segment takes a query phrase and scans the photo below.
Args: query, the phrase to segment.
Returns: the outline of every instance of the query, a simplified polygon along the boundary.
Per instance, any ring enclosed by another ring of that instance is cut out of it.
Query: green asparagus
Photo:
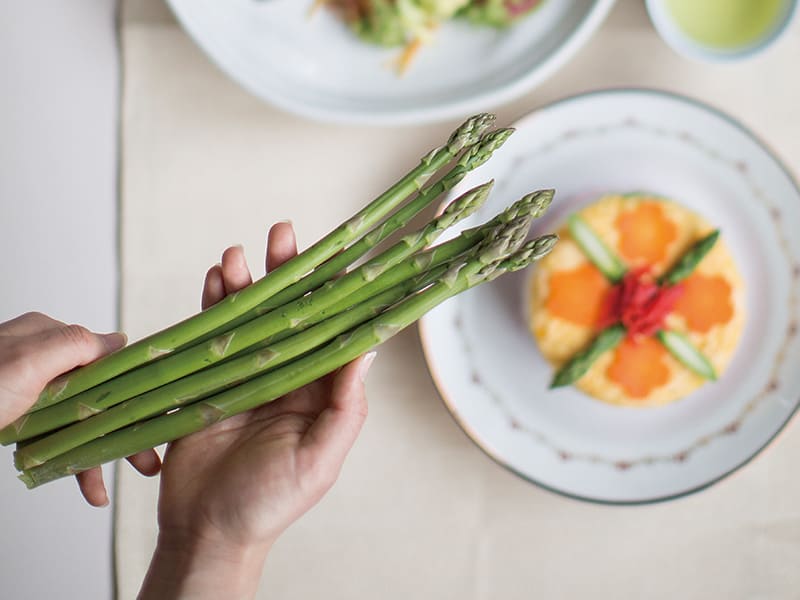
[[[441,278],[459,257],[450,263],[435,267],[415,278],[410,279],[315,326],[285,340],[235,358],[229,362],[199,372],[126,401],[103,412],[57,431],[35,442],[19,448],[15,454],[15,464],[19,470],[31,468],[82,444],[121,428],[190,403],[284,364],[360,324],[397,302]],[[526,243],[514,256],[501,263],[499,268],[487,276],[487,282],[502,273],[520,269],[548,253],[557,239],[555,235],[546,235]]]
[[[475,144],[494,119],[493,115],[481,114],[469,119],[453,133],[445,145],[431,152],[421,159],[420,164],[363,209],[299,255],[288,261],[254,284],[229,296],[209,309],[88,365],[59,377],[47,386],[31,410],[35,411],[76,395],[116,376],[162,356],[223,325],[232,319],[250,310],[267,299],[300,279],[319,265],[365,234],[412,193],[421,189],[436,172],[456,157],[463,148]]]
[[[127,426],[198,400],[273,369],[294,359],[373,317],[406,297],[442,277],[449,267],[447,263],[435,267],[417,277],[405,281],[297,334],[236,357],[220,365],[208,368],[130,399],[86,419],[60,429],[36,441],[19,446],[15,454],[15,464],[18,470],[29,469],[82,444]]]
[[[627,333],[624,325],[618,324],[602,330],[586,348],[575,355],[557,371],[550,386],[551,389],[570,385],[579,380],[602,354],[613,349],[621,343]]]
[[[360,298],[367,298],[421,272],[428,267],[446,261],[469,248],[466,244],[435,247],[430,251],[419,256],[412,255],[426,246],[444,230],[474,211],[483,203],[491,188],[491,182],[472,189],[450,204],[444,212],[415,234],[407,236],[364,265],[338,279],[330,281],[309,295],[277,309],[203,343],[185,349],[142,368],[126,373],[49,407],[24,416],[0,432],[0,442],[7,443],[26,439],[89,417],[121,402],[213,364],[244,350],[282,331],[296,327],[320,311],[344,298],[356,301],[355,294],[360,294]]]
[[[433,202],[443,193],[451,189],[461,181],[468,172],[485,163],[491,156],[494,151],[501,147],[512,133],[514,129],[506,128],[489,132],[483,135],[479,142],[466,151],[451,170],[434,183],[422,189],[417,197],[397,211],[381,224],[343,251],[328,260],[302,279],[282,290],[262,303],[207,335],[193,341],[192,344],[202,342],[253,319],[302,296],[327,282],[361,258],[396,231],[404,227],[419,213]]]
[[[660,279],[660,284],[675,285],[688,277],[716,243],[721,231],[717,229],[713,231],[699,240],[688,249],[681,257]]]
[[[577,214],[573,214],[568,220],[568,228],[572,237],[587,257],[603,274],[607,279],[613,283],[619,282],[625,274],[627,268],[620,258],[609,248],[584,219]]]
[[[474,256],[448,270],[438,282],[362,325],[298,359],[240,385],[165,415],[127,427],[73,449],[21,474],[20,479],[30,488],[43,484],[190,434],[231,416],[254,408],[311,382],[333,371],[396,334],[442,301],[472,286],[487,280],[498,269],[521,268],[539,257],[553,245],[552,237],[542,241],[539,253],[527,246],[522,250],[528,257],[509,258],[509,254],[515,251],[513,244],[523,242],[518,232],[506,230],[496,238],[483,241]]]
[[[690,370],[704,378],[713,381],[717,379],[716,370],[711,362],[691,341],[685,334],[679,332],[666,330],[660,330],[657,334],[658,339],[673,356],[682,364]]]

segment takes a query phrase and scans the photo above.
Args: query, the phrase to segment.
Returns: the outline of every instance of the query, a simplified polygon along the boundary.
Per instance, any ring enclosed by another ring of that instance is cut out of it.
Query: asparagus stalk
[[[525,195],[510,207],[482,226],[465,231],[457,238],[414,258],[411,265],[406,265],[399,273],[380,278],[361,288],[357,294],[345,295],[331,305],[320,309],[327,301],[312,302],[315,309],[303,311],[307,317],[294,316],[294,320],[286,326],[285,319],[270,329],[262,320],[249,326],[245,332],[253,334],[241,346],[264,334],[251,348],[256,349],[268,346],[322,320],[347,309],[356,302],[363,300],[389,287],[406,276],[413,276],[417,269],[440,264],[469,249],[471,245],[505,225],[517,222],[522,218],[538,218],[547,210],[553,198],[553,190],[544,190]],[[0,442],[6,444],[27,439],[89,417],[130,397],[145,393],[159,384],[160,379],[142,368],[113,380],[50,408],[24,417],[14,424],[0,431]],[[205,347],[206,353],[196,348],[189,356],[182,352],[155,363],[159,367],[161,376],[173,380],[181,376],[182,370],[171,371],[168,367],[175,364],[180,355],[181,362],[191,363],[194,359],[202,366],[219,359],[217,351],[231,340],[224,336]],[[292,315],[282,315],[292,320]],[[233,355],[231,350],[226,356]]]
[[[457,257],[448,263],[436,266],[416,277],[395,286],[353,307],[351,298],[345,298],[340,304],[315,314],[322,322],[314,327],[292,335],[293,329],[286,330],[259,345],[251,352],[233,357],[227,361],[125,401],[102,412],[51,433],[19,443],[14,455],[14,463],[17,470],[29,469],[82,444],[127,426],[187,404],[242,382],[283,364],[313,349],[315,344],[326,341],[378,314],[384,309],[398,302],[411,293],[419,291],[439,279],[461,257]],[[542,240],[533,240],[524,246],[515,262],[506,261],[505,269],[512,272],[539,258],[533,253],[547,254],[557,236],[543,236]],[[488,282],[504,271],[499,268],[487,278]],[[327,319],[328,311],[334,316]]]
[[[257,350],[234,357],[227,362],[204,370],[125,401],[109,409],[30,442],[20,442],[14,456],[15,467],[20,470],[33,468],[80,445],[122,428],[169,411],[218,392],[282,365],[312,350],[319,345],[375,316],[385,309],[433,283],[455,265],[463,263],[463,255],[445,264],[437,266],[341,312],[311,328],[273,343],[265,344]],[[486,279],[491,280],[502,272],[519,269],[549,252],[557,236],[544,236],[525,245],[513,263],[509,261]]]
[[[627,333],[624,325],[618,324],[606,328],[598,334],[588,347],[574,356],[558,370],[550,386],[551,389],[570,385],[580,379],[603,353],[613,349],[621,343]]]
[[[485,163],[497,149],[501,147],[515,130],[506,128],[489,132],[483,135],[478,143],[468,149],[453,168],[436,182],[422,189],[418,196],[369,233],[340,253],[334,256],[311,272],[307,276],[274,295],[256,307],[199,340],[203,341],[259,316],[300,297],[324,284],[346,269],[396,231],[404,227],[419,213],[433,202],[442,194],[451,189],[461,181],[468,172]]]
[[[21,442],[14,455],[15,466],[19,470],[29,469],[83,444],[122,428],[158,415],[216,393],[280,366],[314,349],[318,346],[378,315],[384,310],[439,279],[452,265],[444,264],[433,268],[417,277],[407,280],[312,327],[275,343],[271,343],[259,349],[233,358],[229,361],[193,374],[125,401],[91,417],[58,430],[31,443]],[[454,261],[464,262],[458,258]]]
[[[332,304],[348,298],[349,304],[376,294],[422,272],[426,269],[451,259],[469,248],[471,241],[439,246],[417,256],[412,255],[426,246],[444,230],[474,211],[483,203],[491,188],[491,182],[472,189],[450,204],[443,213],[418,232],[404,238],[369,262],[339,279],[331,281],[309,295],[231,330],[204,343],[193,346],[141,368],[121,375],[49,407],[24,416],[0,432],[0,442],[7,443],[26,439],[89,417],[124,401],[211,365],[250,347],[285,330],[295,328]]]
[[[661,330],[656,334],[658,339],[677,360],[690,370],[704,378],[713,381],[717,380],[717,373],[712,363],[691,341],[687,335],[676,331],[665,330]]]
[[[554,195],[554,190],[542,190],[527,194],[483,225],[468,230],[462,231],[458,238],[441,245],[438,251],[441,256],[450,256],[469,248],[474,244],[486,237],[493,235],[501,226],[509,224],[523,217],[534,219],[541,217],[550,205]],[[295,334],[303,329],[348,309],[353,305],[354,298],[350,296],[344,298],[291,327],[265,339],[251,347],[251,350],[261,348]],[[369,288],[362,288],[362,291],[370,291]],[[364,293],[360,293],[358,297],[364,297]]]
[[[410,259],[352,293],[339,293],[342,289],[334,286],[355,276],[350,274],[304,299],[305,303],[293,303],[294,310],[280,311],[261,317],[236,331],[230,332],[202,346],[193,347],[154,364],[160,371],[138,369],[43,411],[28,415],[10,427],[0,431],[0,442],[7,443],[24,439],[85,419],[127,399],[147,392],[155,387],[230,356],[247,347],[252,350],[265,347],[343,310],[433,266],[441,264],[466,251],[475,243],[500,231],[521,231],[527,220],[541,216],[553,199],[552,189],[528,194],[481,227],[462,232],[457,238]],[[229,346],[223,356],[219,356],[219,350],[225,345]]]
[[[473,244],[494,233],[498,227],[508,224],[522,217],[533,219],[541,217],[550,205],[554,195],[554,190],[540,190],[526,195],[502,212],[483,225],[468,230],[462,231],[458,239],[443,244],[439,251],[451,255],[458,251],[467,249]],[[292,327],[267,338],[251,347],[252,350],[267,346],[292,335],[331,316],[348,309],[353,305],[354,298],[350,297],[344,297],[336,303],[323,309]]]
[[[480,114],[469,119],[454,132],[445,145],[432,151],[421,159],[418,165],[372,202],[319,241],[254,284],[226,298],[207,310],[124,348],[102,359],[57,378],[46,387],[30,411],[35,411],[76,395],[116,376],[166,354],[223,325],[232,319],[252,309],[262,302],[300,279],[313,269],[365,234],[411,194],[421,189],[432,176],[453,159],[463,148],[475,144],[494,119],[494,115]]]
[[[622,261],[605,243],[588,223],[579,214],[573,214],[568,219],[568,228],[575,241],[587,257],[603,274],[611,283],[618,283],[628,270]]]
[[[713,231],[699,240],[688,249],[672,267],[669,271],[664,274],[660,279],[660,284],[675,285],[688,277],[694,271],[697,266],[713,247],[719,238],[720,230],[718,229]]]
[[[229,417],[257,407],[328,374],[393,336],[441,302],[466,289],[489,279],[498,269],[502,271],[523,267],[550,250],[554,241],[551,236],[542,241],[538,253],[526,246],[527,258],[508,258],[509,251],[521,237],[518,233],[506,231],[496,239],[482,243],[481,249],[464,263],[453,267],[435,284],[364,324],[291,363],[223,392],[180,409],[175,412],[124,428],[71,450],[21,474],[20,479],[31,488],[193,433]]]

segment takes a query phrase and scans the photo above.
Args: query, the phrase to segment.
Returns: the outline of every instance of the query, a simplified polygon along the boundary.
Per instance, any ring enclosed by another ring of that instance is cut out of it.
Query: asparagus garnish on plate
[[[551,389],[570,385],[578,381],[604,353],[615,349],[628,334],[624,324],[618,323],[600,330],[586,347],[577,353],[557,370],[550,385]],[[599,237],[584,219],[576,214],[569,218],[568,227],[577,244],[588,258],[612,284],[618,283],[626,274],[627,266]],[[711,362],[699,349],[694,346],[688,336],[679,332],[668,330],[658,330],[655,335],[675,359],[695,373],[709,380],[716,380],[717,374]],[[697,241],[679,257],[669,270],[657,280],[660,286],[675,286],[691,275],[718,240],[721,231],[715,230]]]

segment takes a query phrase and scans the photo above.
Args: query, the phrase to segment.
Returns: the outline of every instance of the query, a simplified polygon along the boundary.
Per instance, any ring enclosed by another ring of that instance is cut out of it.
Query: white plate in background
[[[288,111],[324,121],[379,124],[421,123],[463,116],[508,101],[532,88],[563,65],[601,24],[615,0],[545,0],[541,7],[506,30],[478,27],[459,21],[444,24],[431,44],[420,51],[406,74],[400,77],[390,65],[401,50],[381,48],[362,42],[328,10],[321,10],[309,19],[310,1],[286,0],[167,0],[185,29],[221,69],[253,94]]]

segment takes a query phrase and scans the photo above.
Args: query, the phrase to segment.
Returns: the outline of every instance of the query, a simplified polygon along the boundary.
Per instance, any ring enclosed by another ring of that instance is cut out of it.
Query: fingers
[[[222,266],[218,264],[211,267],[207,273],[204,284],[201,303],[203,310],[217,303],[225,297],[225,290],[222,273]]]
[[[96,507],[103,507],[109,505],[109,500],[103,479],[102,471],[100,467],[96,467],[78,474],[77,473],[76,478],[81,492],[89,505]]]
[[[252,283],[252,278],[247,265],[242,246],[234,246],[226,249],[222,256],[221,264],[212,266],[206,274],[202,295],[201,308],[205,309],[220,301],[227,295],[246,287]],[[268,236],[267,256],[266,260],[268,272],[297,254],[295,235],[291,224],[286,221],[273,225]]]
[[[38,312],[29,312],[7,322],[0,324],[0,335],[6,335],[19,336],[32,335],[44,331],[64,326],[65,324],[48,316]]]
[[[242,246],[234,246],[226,249],[222,256],[221,264],[214,265],[207,272],[203,288],[201,306],[205,309],[217,303],[227,295],[239,290],[251,284],[252,280],[245,258]]]
[[[110,503],[104,482],[102,470],[99,466],[75,475],[80,490],[87,503],[95,507],[104,507]],[[143,475],[148,476],[156,475],[161,470],[161,459],[153,449],[140,452],[127,458],[128,462]]]
[[[279,222],[272,226],[268,235],[268,239],[266,257],[266,268],[267,272],[271,271],[296,255],[297,251],[296,238],[292,224],[289,222]]]
[[[78,366],[87,364],[107,354],[123,347],[127,341],[127,337],[122,333],[96,334],[79,325],[68,325],[49,329],[30,337],[27,346],[30,350],[27,360],[42,381],[42,385],[53,378]]]
[[[221,264],[222,276],[226,294],[230,294],[239,290],[251,284],[252,280],[245,258],[243,249],[240,245],[226,249],[222,256]]]
[[[151,449],[143,451],[131,456],[127,457],[128,462],[141,474],[148,477],[153,476],[159,473],[161,469],[161,459],[155,450]]]
[[[346,456],[360,431],[367,414],[367,404],[364,385],[364,380],[375,355],[373,351],[344,367],[336,376],[333,382],[330,403],[322,412],[303,437],[300,450],[313,469],[315,475],[323,479],[322,485],[331,485],[337,475]]]

